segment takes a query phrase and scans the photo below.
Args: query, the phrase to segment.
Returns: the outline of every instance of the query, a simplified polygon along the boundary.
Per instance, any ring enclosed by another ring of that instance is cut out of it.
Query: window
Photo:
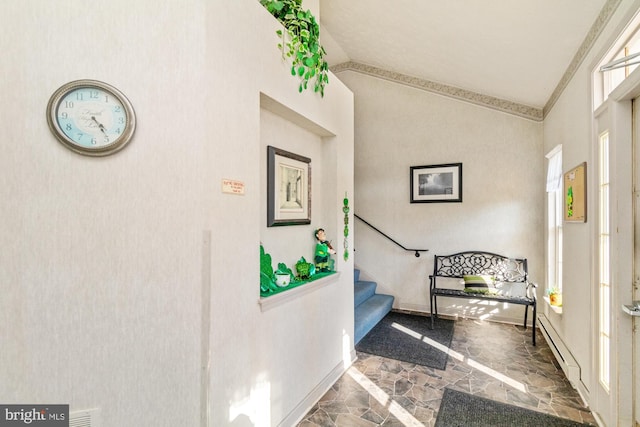
[[[546,192],[547,190],[547,207],[548,205],[547,218],[548,229],[547,236],[547,289],[556,288],[561,292],[562,290],[562,242],[563,206],[562,173],[562,147],[560,144],[547,154],[548,164]]]
[[[618,41],[606,55],[604,60],[598,66],[599,73],[595,73],[594,90],[595,109],[607,99],[610,93],[624,81],[640,64],[640,14],[634,18],[627,30],[623,33]]]

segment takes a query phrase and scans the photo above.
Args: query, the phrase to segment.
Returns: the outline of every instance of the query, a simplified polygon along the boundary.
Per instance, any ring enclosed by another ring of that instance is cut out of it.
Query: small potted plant
[[[554,287],[553,287],[549,289],[548,288],[547,293],[549,300],[550,305],[560,307],[562,306],[562,294],[558,288]]]

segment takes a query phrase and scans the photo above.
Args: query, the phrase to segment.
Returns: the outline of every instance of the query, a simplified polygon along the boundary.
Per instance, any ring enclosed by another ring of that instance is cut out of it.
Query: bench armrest
[[[536,292],[536,290],[538,286],[536,283],[532,282],[527,282],[526,285],[526,291],[527,297],[534,299],[537,299]]]

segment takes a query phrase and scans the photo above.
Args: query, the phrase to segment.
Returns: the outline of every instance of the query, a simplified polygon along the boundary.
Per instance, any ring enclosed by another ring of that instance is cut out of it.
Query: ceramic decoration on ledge
[[[283,292],[311,282],[335,273],[335,271],[318,271],[315,265],[306,261],[304,257],[301,257],[294,267],[297,274],[294,274],[292,270],[283,263],[279,263],[277,270],[273,271],[271,255],[265,252],[264,247],[260,244],[260,296],[263,298]]]
[[[295,266],[297,274],[297,278],[301,280],[307,280],[316,273],[316,269],[314,264],[308,263],[304,257],[301,257],[297,262]]]
[[[337,253],[336,252],[331,245],[331,242],[326,239],[325,229],[319,227],[314,233],[316,239],[315,256],[315,267],[318,272],[325,272],[334,270],[334,260],[329,256]]]
[[[286,272],[282,272],[279,268],[274,274],[275,274],[275,280],[276,284],[280,287],[287,287],[289,284],[291,280],[291,273]]]

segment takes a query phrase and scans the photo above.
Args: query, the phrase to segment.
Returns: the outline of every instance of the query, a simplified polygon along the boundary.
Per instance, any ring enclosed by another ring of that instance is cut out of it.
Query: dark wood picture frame
[[[311,159],[273,146],[267,146],[267,227],[278,226],[311,224]]]

